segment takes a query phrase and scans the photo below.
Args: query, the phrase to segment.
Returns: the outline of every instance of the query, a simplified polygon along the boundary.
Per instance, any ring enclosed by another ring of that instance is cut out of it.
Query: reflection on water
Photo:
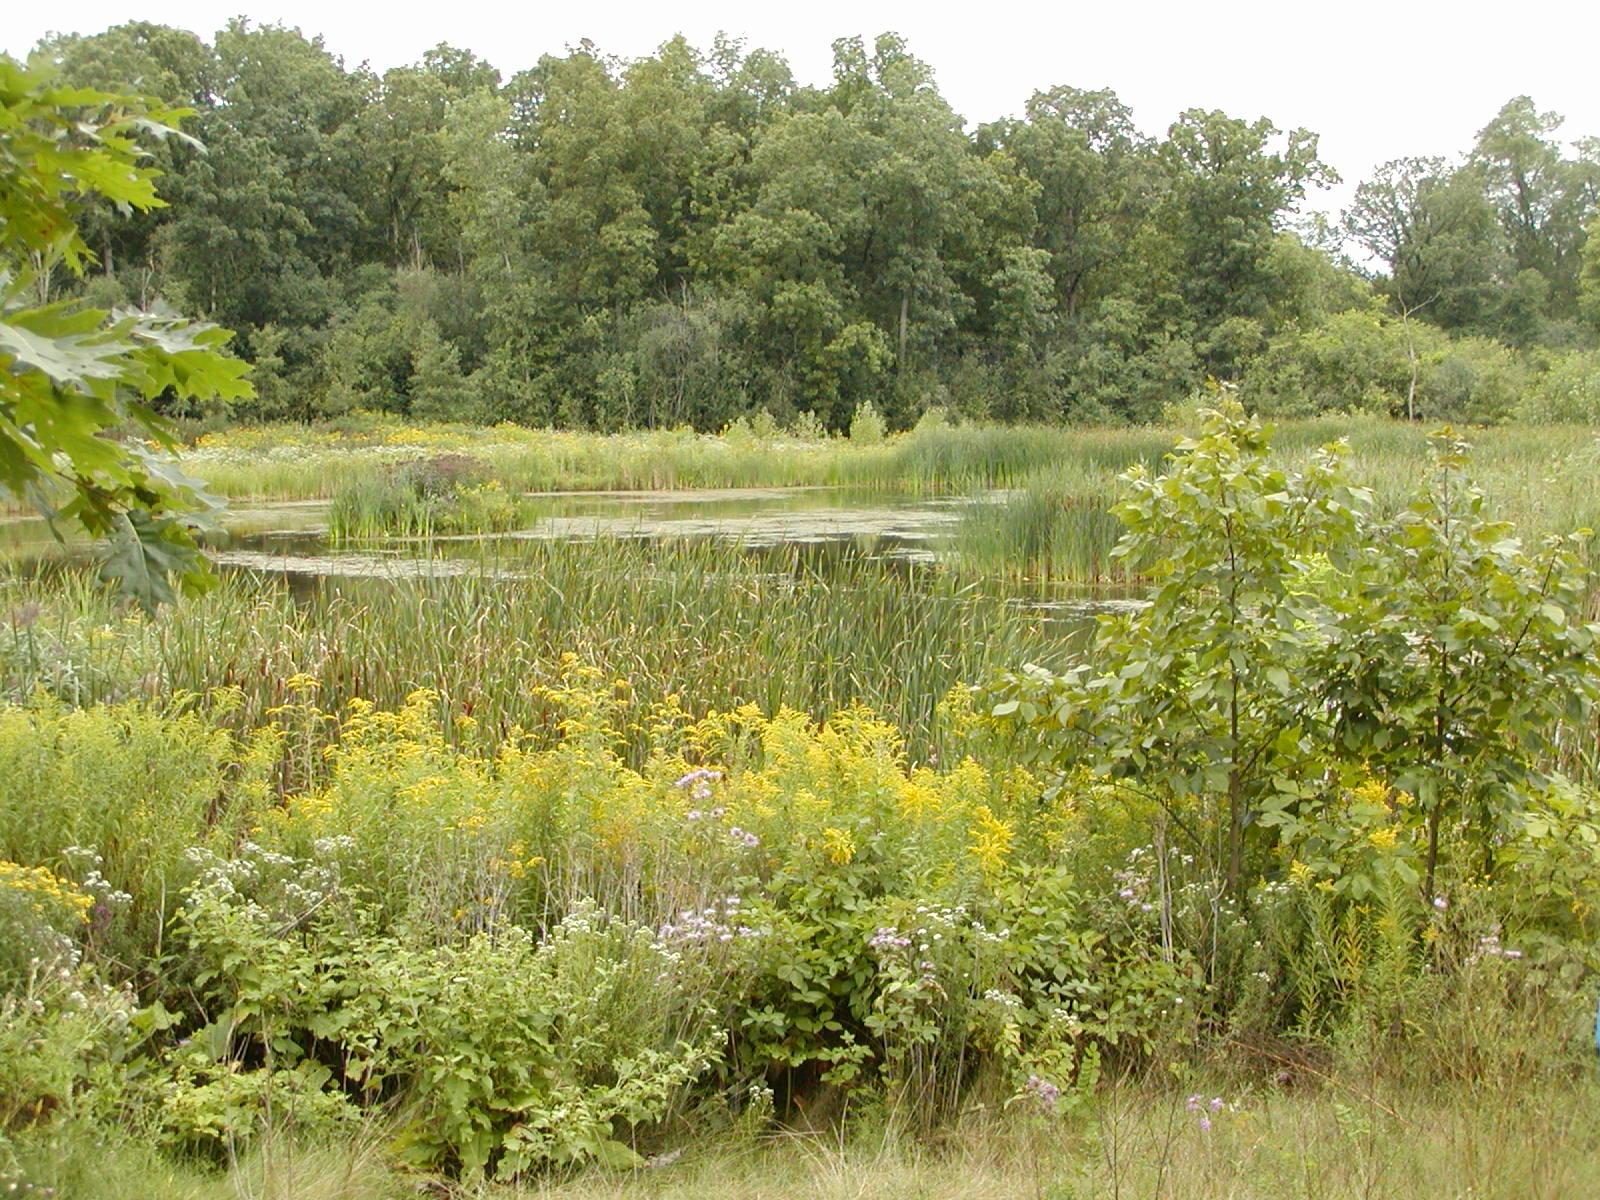
[[[927,575],[948,558],[963,509],[973,503],[1004,502],[1003,492],[973,498],[886,499],[879,493],[819,487],[714,489],[664,492],[550,493],[531,497],[529,526],[509,533],[332,543],[327,535],[327,502],[242,503],[222,514],[220,530],[205,539],[222,568],[285,577],[302,594],[328,579],[421,579],[473,575],[492,578],[527,577],[529,548],[551,542],[625,538],[657,542],[713,540],[733,544],[777,569],[827,572],[846,564],[873,563],[888,571]],[[1143,604],[1127,590],[1044,584],[1006,584],[1011,602],[1037,612],[1048,622],[1081,627],[1087,618]],[[0,559],[23,569],[90,553],[83,541],[58,542],[43,519],[0,521]]]

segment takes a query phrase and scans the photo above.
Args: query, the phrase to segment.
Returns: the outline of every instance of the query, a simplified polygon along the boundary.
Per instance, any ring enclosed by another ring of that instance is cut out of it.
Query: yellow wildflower
[[[936,782],[931,772],[920,770],[911,778],[902,782],[900,792],[900,806],[902,814],[907,818],[914,821],[939,814],[941,801]]]
[[[837,865],[844,865],[853,860],[857,850],[852,831],[827,826],[823,831],[824,846],[830,860]]]
[[[1381,852],[1390,852],[1396,848],[1398,841],[1398,830],[1393,826],[1386,826],[1372,832],[1368,837],[1369,845]]]
[[[995,875],[1002,869],[1014,838],[1014,832],[1009,824],[995,816],[987,805],[979,805],[974,812],[973,823],[969,833],[969,850],[981,865],[986,875]]]
[[[1388,797],[1388,788],[1386,784],[1373,777],[1369,777],[1353,790],[1353,797],[1359,801],[1372,805],[1382,805]]]
[[[93,902],[90,896],[44,867],[27,867],[8,860],[0,860],[0,888],[18,894],[37,915],[48,917],[53,911],[65,915],[69,920],[86,921]]]

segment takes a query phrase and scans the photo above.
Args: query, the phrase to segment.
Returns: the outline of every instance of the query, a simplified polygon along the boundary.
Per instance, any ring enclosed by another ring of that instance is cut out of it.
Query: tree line
[[[760,411],[842,430],[865,401],[903,427],[931,408],[995,420],[1147,421],[1209,378],[1234,381],[1254,408],[1285,414],[1357,409],[1456,420],[1600,418],[1600,141],[1562,141],[1560,118],[1517,96],[1496,113],[1461,159],[1409,158],[1381,166],[1338,221],[1302,211],[1308,192],[1333,180],[1312,132],[1195,108],[1181,113],[1161,138],[1146,137],[1113,91],[1060,86],[1033,94],[1023,116],[967,127],[899,36],[836,41],[831,83],[801,87],[781,56],[722,37],[702,51],[675,37],[650,56],[622,62],[586,42],[507,79],[473,53],[443,45],[383,74],[346,63],[300,31],[233,20],[208,43],[189,32],[143,22],[45,40],[34,53],[71,85],[130,88],[195,110],[185,127],[205,150],[171,139],[155,150],[166,207],[129,215],[104,204],[83,225],[99,266],[82,282],[40,273],[41,291],[82,289],[95,304],[167,302],[238,331],[237,350],[254,364],[255,397],[232,408],[239,419],[309,419],[374,408],[416,417],[610,429],[688,425],[713,430]]]

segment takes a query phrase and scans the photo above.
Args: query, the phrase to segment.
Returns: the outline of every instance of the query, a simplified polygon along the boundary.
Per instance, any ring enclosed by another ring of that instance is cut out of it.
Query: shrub
[[[1523,420],[1541,424],[1573,423],[1582,424],[1600,424],[1600,352],[1573,351],[1554,358],[1521,400],[1517,415]]]
[[[249,826],[269,797],[269,780],[277,759],[277,736],[268,730],[243,745],[215,723],[215,713],[194,705],[159,706],[136,703],[73,710],[49,700],[22,707],[0,707],[0,777],[6,780],[6,802],[0,806],[0,856],[69,876],[76,864],[94,872],[110,891],[129,894],[132,902],[113,911],[96,910],[89,932],[107,954],[133,964],[159,938],[158,932],[183,885],[193,876],[184,854],[193,845],[226,848]],[[225,710],[227,698],[219,695],[216,704]],[[73,863],[80,850],[87,864]]]
[[[396,1147],[417,1166],[450,1168],[471,1179],[491,1170],[503,1179],[542,1167],[597,1161],[615,1167],[640,1161],[617,1133],[664,1117],[675,1097],[713,1061],[720,1037],[693,967],[647,929],[607,918],[592,905],[579,906],[540,938],[510,924],[441,945],[429,932],[388,929],[360,900],[342,890],[337,861],[343,841],[319,845],[320,861],[303,861],[252,846],[238,859],[213,860],[184,900],[179,926],[205,1007],[222,1015],[194,1037],[211,1055],[176,1050],[162,1101],[163,1123],[185,1144],[247,1139],[273,1112],[314,1130],[346,1123],[357,1115],[351,1100],[393,1099],[406,1113]]]
[[[863,400],[855,409],[849,424],[849,438],[854,443],[864,445],[872,445],[883,441],[887,428],[886,423],[870,400]]]
[[[4,1150],[5,1132],[60,1116],[80,1115],[103,1119],[114,1116],[125,1087],[121,1065],[139,1038],[133,1023],[134,1001],[129,991],[105,986],[86,968],[61,961],[34,963],[20,983],[0,991],[0,1150]]]

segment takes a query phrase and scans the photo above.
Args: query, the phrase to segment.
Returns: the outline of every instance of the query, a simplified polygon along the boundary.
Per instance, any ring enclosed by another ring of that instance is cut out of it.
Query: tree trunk
[[[1442,795],[1436,799],[1428,817],[1428,845],[1425,870],[1424,897],[1425,902],[1431,903],[1435,893],[1434,887],[1436,866],[1438,857],[1438,848],[1439,828],[1443,799]]]
[[[903,372],[906,365],[906,356],[908,336],[908,317],[909,297],[908,293],[903,292],[900,308],[899,323],[899,349],[898,360],[900,368]]]
[[[1228,793],[1229,826],[1226,889],[1231,898],[1238,900],[1238,888],[1242,873],[1242,857],[1244,826],[1244,805],[1243,782],[1239,765],[1239,728],[1240,724],[1237,667],[1230,666],[1233,690],[1230,706],[1230,735],[1232,743],[1232,762],[1229,776]]]

